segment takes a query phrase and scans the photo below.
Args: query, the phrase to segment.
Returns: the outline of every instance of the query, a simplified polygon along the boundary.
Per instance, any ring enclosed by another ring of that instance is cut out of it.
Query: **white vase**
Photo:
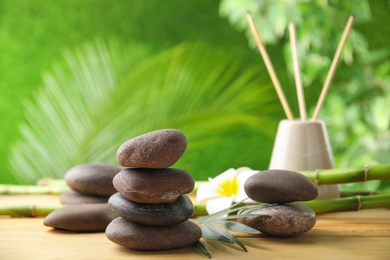
[[[295,171],[304,170],[330,169],[334,167],[333,155],[329,141],[325,123],[319,120],[310,120],[306,121],[298,120],[282,120],[279,124],[270,162],[269,169],[282,169]],[[319,195],[316,199],[331,199],[340,197],[340,186],[336,184],[334,185],[318,185]]]

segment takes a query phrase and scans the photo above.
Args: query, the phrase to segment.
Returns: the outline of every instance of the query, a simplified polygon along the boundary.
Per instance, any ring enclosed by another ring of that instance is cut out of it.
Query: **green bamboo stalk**
[[[382,194],[378,195],[374,195],[360,196],[360,195],[335,199],[325,200],[315,200],[302,202],[311,208],[318,214],[339,212],[350,211],[357,211],[365,209],[390,208],[390,194]],[[198,204],[194,206],[194,217],[198,216],[207,215],[206,204]],[[255,203],[252,205],[258,205],[261,203]]]
[[[335,184],[370,181],[371,180],[390,180],[390,164],[381,164],[377,165],[367,165],[363,167],[337,168],[339,169],[328,169],[308,171],[300,171],[298,172],[306,176],[311,180],[316,183],[320,185]]]
[[[361,196],[360,195],[349,197],[327,200],[316,200],[304,202],[307,206],[312,208],[317,214],[330,213],[336,212],[351,211],[357,211],[365,209],[386,208],[390,208],[390,194],[383,194],[379,195]]]
[[[25,194],[29,195],[34,194],[51,194],[55,195],[62,194],[62,193],[70,191],[70,187],[63,185],[47,185],[42,186],[38,185],[19,185],[1,184],[0,187],[0,195],[20,195]]]
[[[46,206],[34,205],[19,205],[17,206],[0,206],[0,216],[21,217],[31,217],[46,216],[55,210],[60,208],[64,206],[60,205]]]
[[[379,195],[360,196],[360,195],[349,197],[326,200],[315,200],[302,202],[310,207],[318,214],[348,211],[356,211],[366,209],[386,208],[390,208],[390,194],[381,194]],[[45,216],[57,209],[64,206],[62,205],[45,206],[35,205],[21,205],[15,206],[9,205],[11,206],[0,206],[0,216],[3,215],[15,217],[26,217]],[[194,204],[194,210],[193,217],[197,217],[207,215],[206,204]],[[257,205],[261,203],[257,203],[252,205]]]
[[[373,191],[357,190],[341,190],[340,193],[340,197],[348,197],[360,195],[366,196],[371,195],[380,194],[378,193]]]
[[[363,182],[373,180],[390,180],[390,164],[381,164],[377,165],[369,165],[362,167],[339,168],[333,169],[323,169],[308,171],[297,171],[306,176],[311,180],[319,185],[336,184],[356,182]],[[38,185],[18,185],[0,184],[0,195],[9,194],[61,194],[70,190],[63,179],[43,179],[38,182]],[[196,194],[199,186],[208,181],[196,181],[194,189],[191,193],[191,195]]]

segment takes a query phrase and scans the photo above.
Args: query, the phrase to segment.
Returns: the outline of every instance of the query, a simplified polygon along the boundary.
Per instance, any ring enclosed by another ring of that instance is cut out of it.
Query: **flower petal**
[[[206,205],[206,209],[209,215],[212,214],[213,214],[228,208],[232,205],[233,201],[233,197],[224,197],[222,198],[212,199],[208,201]]]
[[[236,181],[239,188],[234,201],[236,202],[241,201],[247,198],[248,198],[244,188],[244,185],[247,179],[253,175],[259,172],[258,170],[244,169],[246,170],[238,171],[238,174],[236,178]],[[253,200],[249,199],[247,199],[246,202],[254,202]]]
[[[232,168],[231,168],[220,174],[214,178],[209,178],[209,182],[213,185],[213,189],[218,193],[220,197],[229,197],[233,194],[235,195],[237,189],[235,180],[236,174],[236,170]]]
[[[218,185],[224,182],[228,179],[235,179],[236,174],[236,170],[232,168],[229,169],[215,177],[215,178],[210,179],[210,182],[215,183],[213,184]]]
[[[197,203],[201,203],[207,200],[221,197],[220,193],[218,193],[216,187],[215,189],[215,185],[209,182],[207,183],[201,184],[198,188],[196,195],[196,197]]]

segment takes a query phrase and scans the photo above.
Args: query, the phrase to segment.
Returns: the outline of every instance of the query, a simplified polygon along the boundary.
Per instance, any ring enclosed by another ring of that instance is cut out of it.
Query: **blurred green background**
[[[115,151],[129,127],[154,130],[163,127],[176,127],[183,130],[189,137],[189,149],[177,165],[191,172],[198,181],[214,176],[231,167],[248,166],[259,170],[268,168],[274,137],[278,122],[285,117],[260,56],[243,21],[246,11],[250,10],[255,18],[263,17],[258,26],[262,34],[267,36],[267,48],[294,113],[299,116],[288,48],[289,39],[285,32],[289,19],[297,23],[298,41],[308,43],[301,53],[307,107],[310,114],[314,107],[334,52],[349,14],[357,9],[354,31],[348,44],[320,116],[327,124],[337,166],[343,167],[374,163],[389,163],[390,147],[389,123],[390,113],[390,70],[389,57],[390,29],[387,25],[390,20],[390,0],[350,1],[346,4],[338,1],[280,1],[278,5],[268,1],[213,1],[205,0],[189,1],[169,0],[165,1],[151,0],[144,1],[128,0],[119,1],[97,0],[33,0],[0,0],[0,127],[0,183],[31,183],[44,176],[60,177],[74,164],[95,160],[102,160],[115,163],[115,154],[104,156],[76,158],[75,147],[56,147],[53,157],[58,153],[72,155],[62,164],[48,166],[50,159],[32,151],[46,148],[38,137],[32,141],[19,129],[33,126],[26,102],[31,102],[39,112],[40,106],[38,96],[44,94],[48,84],[42,76],[48,74],[59,80],[58,66],[68,72],[66,79],[70,81],[72,70],[65,69],[70,61],[63,58],[64,52],[74,54],[95,50],[80,47],[99,39],[107,43],[119,81],[134,80],[131,72],[146,73],[147,68],[159,72],[166,62],[175,62],[179,71],[182,63],[200,71],[190,77],[199,78],[199,89],[207,83],[208,71],[219,68],[222,72],[219,81],[224,80],[214,98],[221,96],[223,88],[232,89],[231,99],[221,99],[212,106],[213,99],[191,108],[191,123],[168,124],[162,122],[139,128],[140,123],[131,124],[132,117],[125,118],[122,134],[112,141],[109,150]],[[145,76],[136,92],[141,97],[129,104],[142,103],[142,88],[147,95],[166,78],[169,68],[157,75]],[[179,80],[172,76],[172,85],[197,87],[193,80],[188,83],[183,77],[191,72],[181,72]],[[193,55],[186,58],[185,50],[177,59],[171,58],[184,43],[194,47]],[[234,122],[226,117],[219,128],[212,125],[218,113],[237,116]],[[247,96],[234,99],[239,90],[240,81]],[[254,94],[253,101],[249,96],[255,86],[264,92]],[[207,115],[196,121],[192,120],[205,111]],[[384,188],[384,183],[376,183],[373,188]],[[35,167],[28,177],[23,178],[24,173]],[[128,51],[135,44],[140,51]],[[176,110],[186,110],[177,102]],[[132,138],[135,132],[129,131],[127,139]],[[202,99],[208,96],[207,91],[198,97]],[[237,115],[241,115],[246,120],[239,120]],[[307,54],[320,53],[321,57]],[[247,71],[253,72],[243,79]],[[231,67],[224,67],[222,60]],[[322,36],[321,31],[330,33]],[[276,35],[271,32],[283,32]]]

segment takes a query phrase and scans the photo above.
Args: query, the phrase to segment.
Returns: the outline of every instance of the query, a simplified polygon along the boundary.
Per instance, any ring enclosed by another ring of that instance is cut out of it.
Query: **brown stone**
[[[106,204],[76,204],[72,205],[68,205],[58,209],[52,212],[47,216],[45,218],[43,224],[50,227],[76,232],[100,232],[104,231],[108,224],[116,217]]]
[[[187,172],[183,170],[174,168],[156,169],[134,168],[126,168],[119,172],[113,179],[113,184],[117,191],[121,193],[126,198],[129,200],[140,203],[150,203],[154,204],[165,203],[170,203],[176,201],[181,195],[189,193],[193,190],[195,183],[193,177]]]
[[[151,132],[135,137],[123,143],[119,148],[117,152],[117,160],[121,165],[126,167],[147,168],[166,168],[171,166],[178,161],[185,151],[187,147],[187,140],[185,136],[181,131],[173,129],[164,129]]]
[[[109,199],[108,195],[107,197],[99,196],[89,195],[74,191],[69,191],[71,192],[66,192],[60,195],[60,200],[61,204],[82,204],[101,203],[107,203]]]
[[[185,195],[180,196],[175,202],[160,204],[146,204],[129,201],[118,192],[109,198],[108,206],[112,209],[113,212],[129,221],[149,225],[174,225],[188,220],[191,216],[193,212],[193,205],[190,199]]]
[[[118,166],[110,164],[100,163],[90,163],[88,164],[84,164],[78,165],[68,170],[65,176],[65,179],[68,186],[74,190],[85,194],[101,196],[110,196],[117,192],[113,186],[112,181],[113,177],[123,168]]]
[[[113,242],[122,246],[133,249],[148,250],[162,250],[178,248],[189,246],[197,242],[201,238],[202,234],[200,227],[196,224],[188,220],[179,224],[171,226],[156,226],[146,225],[130,222],[121,217],[118,217],[107,226],[106,233],[107,238]]]
[[[267,203],[287,203],[297,201],[306,201],[315,199],[318,195],[318,190],[314,183],[307,177],[297,172],[285,170],[267,170],[254,174],[245,182],[244,187],[245,191],[249,198],[255,201]]]
[[[314,211],[310,207],[298,202],[281,205],[277,204],[263,204],[241,212],[238,214],[259,214],[259,216],[240,218],[238,220],[239,222],[255,229],[259,231],[263,234],[277,236],[287,237],[301,234],[310,230],[316,224],[316,216]]]

